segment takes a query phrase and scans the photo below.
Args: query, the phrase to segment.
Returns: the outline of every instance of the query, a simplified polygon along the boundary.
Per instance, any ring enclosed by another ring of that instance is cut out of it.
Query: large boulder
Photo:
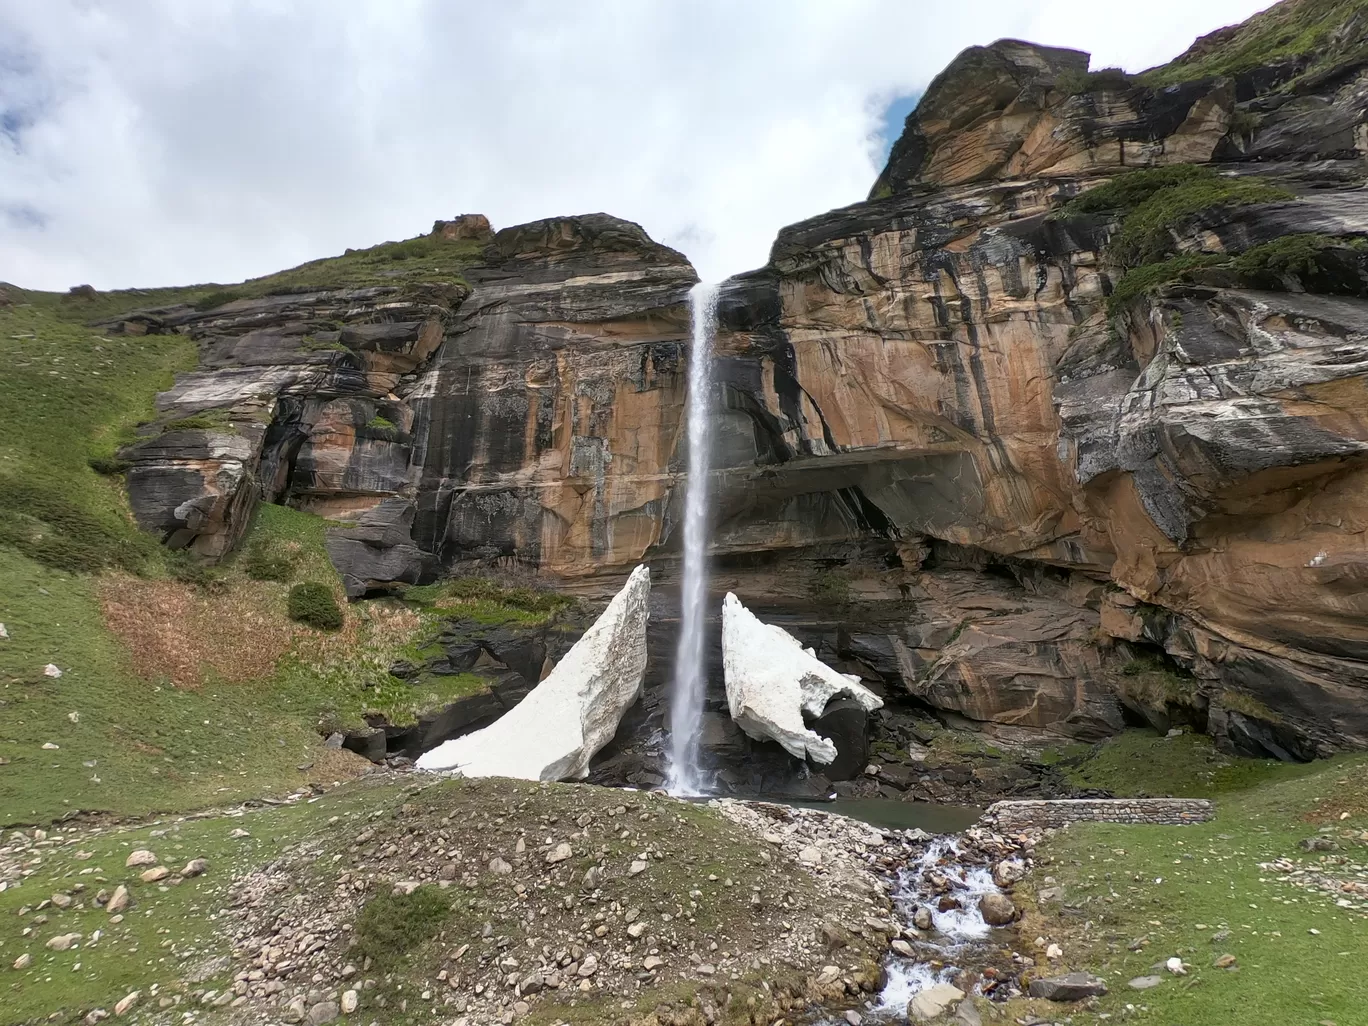
[[[728,593],[723,604],[723,647],[725,683],[730,715],[746,734],[756,740],[773,739],[794,757],[828,765],[837,760],[837,745],[807,727],[803,716],[821,717],[831,699],[844,694],[869,711],[882,707],[883,701],[859,683],[859,678],[832,670],[783,628],[761,622],[733,594]]]
[[[646,638],[650,576],[648,568],[639,565],[603,613],[546,678],[512,710],[485,729],[445,743],[418,759],[418,769],[455,770],[466,776],[502,776],[534,780],[584,779],[592,756],[612,739],[625,712],[638,699],[647,660]]]
[[[411,539],[415,510],[413,502],[401,497],[390,497],[360,516],[355,526],[329,529],[326,536],[326,548],[330,558],[342,578],[347,597],[356,599],[373,590],[390,588],[395,582],[418,583],[435,569],[436,558],[418,547]]]

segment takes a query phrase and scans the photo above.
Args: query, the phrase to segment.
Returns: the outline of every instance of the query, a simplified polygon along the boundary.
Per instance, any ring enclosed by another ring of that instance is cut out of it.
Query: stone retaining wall
[[[1211,801],[1195,799],[1157,798],[1146,799],[1011,800],[994,803],[986,811],[984,819],[993,821],[999,830],[1009,831],[1027,828],[1058,828],[1074,822],[1098,822],[1159,825],[1185,825],[1208,821],[1216,815]]]

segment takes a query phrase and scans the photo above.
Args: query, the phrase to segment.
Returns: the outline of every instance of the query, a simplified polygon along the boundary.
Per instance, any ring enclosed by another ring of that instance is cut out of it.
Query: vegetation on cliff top
[[[1132,268],[1166,259],[1175,253],[1174,231],[1192,216],[1223,206],[1238,206],[1292,199],[1293,195],[1285,189],[1248,178],[1222,175],[1210,166],[1180,164],[1127,172],[1071,201],[1060,214],[1064,217],[1085,213],[1108,212],[1120,218],[1120,226],[1108,245],[1109,255],[1121,266]]]
[[[1142,74],[1142,83],[1159,87],[1219,75],[1235,75],[1289,62],[1300,62],[1302,76],[1368,53],[1368,0],[1285,0],[1245,22],[1203,37],[1176,60]]]

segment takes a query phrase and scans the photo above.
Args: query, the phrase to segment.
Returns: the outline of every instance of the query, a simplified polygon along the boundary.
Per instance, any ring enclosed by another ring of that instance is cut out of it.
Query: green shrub
[[[1284,237],[1248,250],[1233,261],[1232,268],[1249,287],[1284,290],[1289,278],[1295,280],[1306,292],[1362,296],[1368,293],[1368,240],[1348,239],[1312,234],[1299,234]]]
[[[196,300],[193,304],[196,310],[203,312],[211,310],[244,297],[244,293],[240,290],[226,289],[213,291]]]
[[[99,518],[86,509],[79,493],[68,494],[54,483],[0,476],[0,542],[51,568],[74,573],[96,573],[106,568],[117,567],[133,573],[142,573],[160,548],[152,536],[131,529],[120,520]]]
[[[1096,72],[1067,71],[1058,76],[1055,83],[1056,87],[1067,94],[1076,95],[1105,91],[1115,91],[1130,88],[1133,83],[1132,78],[1121,68],[1104,68]]]
[[[1228,262],[1230,258],[1223,254],[1187,254],[1162,261],[1144,265],[1129,271],[1121,278],[1108,298],[1108,312],[1114,314],[1136,297],[1152,292],[1160,286],[1183,278],[1186,273],[1196,268],[1218,265]]]
[[[842,568],[821,568],[814,573],[809,583],[810,591],[813,597],[822,601],[838,604],[846,604],[850,599],[850,583],[848,573]]]
[[[113,476],[124,473],[131,466],[128,462],[116,458],[102,457],[92,457],[87,461],[90,468],[100,475]]]
[[[291,619],[321,630],[337,630],[343,626],[344,618],[331,590],[325,585],[317,582],[306,582],[292,586],[288,596],[288,614]]]
[[[265,546],[256,545],[243,555],[242,567],[247,576],[254,580],[287,583],[293,578],[295,570],[295,561],[292,556],[272,550]]]
[[[365,425],[365,430],[371,434],[392,441],[399,440],[404,433],[393,422],[380,415],[375,415]]]
[[[191,553],[182,550],[168,553],[166,559],[167,573],[175,580],[210,592],[220,590],[225,583],[221,573],[218,569]]]
[[[1120,215],[1121,225],[1109,244],[1109,256],[1117,263],[1130,268],[1167,259],[1176,252],[1172,233],[1189,217],[1217,207],[1270,202],[1294,198],[1287,190],[1256,180],[1223,176],[1210,167],[1186,164],[1130,171],[1071,201],[1061,213],[1065,217],[1083,213],[1108,212]]]
[[[424,885],[407,894],[382,891],[368,899],[356,920],[354,932],[356,960],[368,958],[383,971],[400,963],[415,949],[434,938],[451,917],[453,912],[451,900],[444,891],[433,885]]]
[[[213,409],[164,422],[159,426],[162,433],[177,431],[200,430],[223,432],[232,432],[234,428],[226,410]]]

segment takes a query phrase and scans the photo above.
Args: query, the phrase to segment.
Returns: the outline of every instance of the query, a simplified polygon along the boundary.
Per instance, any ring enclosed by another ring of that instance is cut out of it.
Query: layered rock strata
[[[1011,41],[965,51],[926,91],[867,201],[783,229],[765,267],[725,282],[719,308],[714,555],[722,572],[768,579],[772,588],[745,594],[845,609],[847,600],[881,603],[847,625],[849,668],[871,667],[890,695],[995,728],[1033,728],[1093,740],[1131,721],[1191,720],[1237,751],[1300,759],[1368,745],[1368,545],[1364,539],[1368,269],[1360,243],[1368,236],[1368,67],[1349,17],[1325,47],[1230,76],[1200,73],[1247,30],[1235,28],[1152,75],[1089,74],[1087,54]],[[478,218],[438,224],[435,235],[479,246],[458,279],[301,292],[141,314],[126,330],[185,330],[202,342],[202,367],[161,398],[163,418],[130,453],[129,490],[138,519],[175,543],[214,556],[233,546],[259,493],[348,521],[329,543],[353,597],[418,579],[469,560],[526,564],[598,593],[643,559],[668,571],[677,550],[687,290],[697,278],[684,258],[626,222],[596,214],[488,232]],[[1208,166],[1202,188],[1176,197],[1148,240],[1165,254],[1221,258],[1309,232],[1331,256],[1269,254],[1252,277],[1227,265],[1186,276],[1124,258],[1127,210],[1069,206],[1122,173]],[[1184,679],[1142,694],[1123,677],[1144,653],[1162,654]],[[1150,286],[1116,290],[1136,270]]]
[[[645,566],[637,568],[606,610],[548,675],[526,698],[490,726],[460,738],[446,742],[420,757],[418,769],[455,771],[466,777],[500,776],[545,781],[584,779],[592,757],[612,739],[625,712],[639,697],[646,664],[646,627],[649,616],[650,572]]]

